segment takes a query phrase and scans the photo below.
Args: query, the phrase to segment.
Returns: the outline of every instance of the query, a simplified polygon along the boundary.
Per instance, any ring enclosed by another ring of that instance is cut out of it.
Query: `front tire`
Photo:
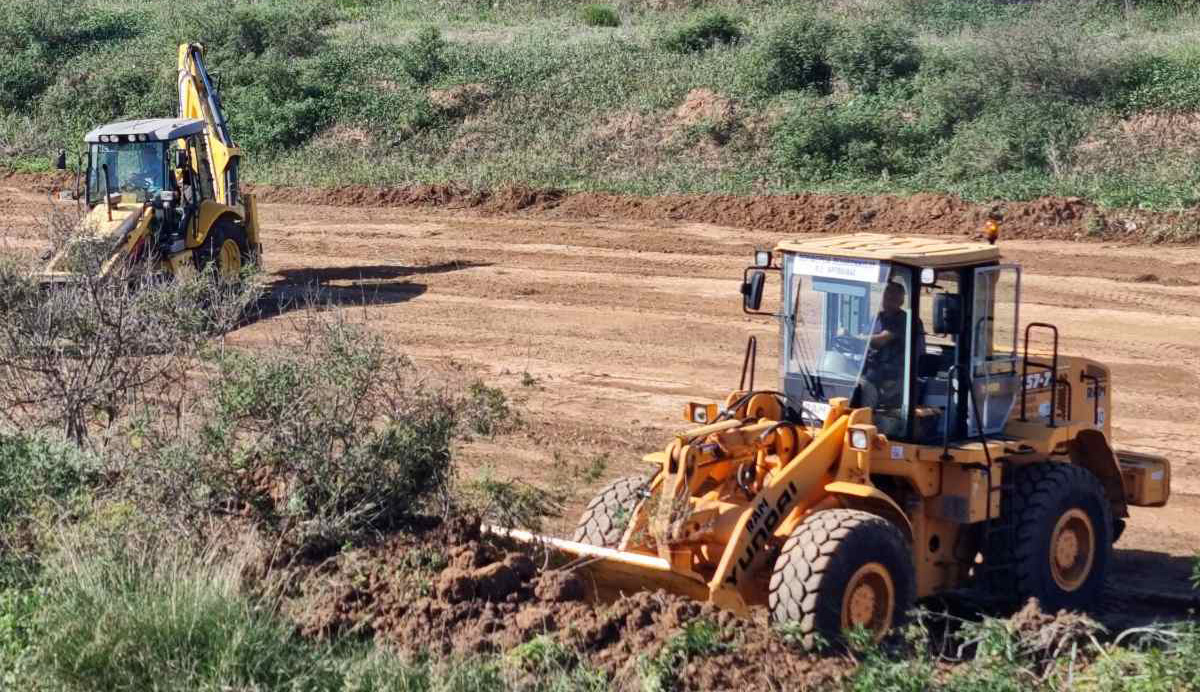
[[[600,547],[614,547],[619,543],[638,505],[642,500],[642,490],[649,486],[645,477],[621,477],[602,489],[590,502],[580,518],[572,538],[573,541]]]
[[[892,523],[878,516],[858,510],[836,509],[816,512],[804,520],[788,538],[776,563],[770,583],[769,600],[770,619],[776,624],[790,623],[797,629],[805,649],[813,649],[823,642],[834,643],[842,641],[845,630],[862,627],[877,641],[901,621],[915,600],[915,574],[910,547],[899,529]]]

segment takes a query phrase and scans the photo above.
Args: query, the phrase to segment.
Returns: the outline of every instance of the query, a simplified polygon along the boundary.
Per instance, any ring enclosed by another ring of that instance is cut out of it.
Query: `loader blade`
[[[612,601],[624,594],[660,589],[699,601],[710,601],[710,590],[707,584],[692,576],[673,571],[668,561],[660,557],[608,548],[562,539],[534,534],[527,531],[486,525],[481,529],[486,533],[508,538],[521,543],[537,544],[571,559],[571,568],[576,570],[587,586],[589,599],[598,602]]]

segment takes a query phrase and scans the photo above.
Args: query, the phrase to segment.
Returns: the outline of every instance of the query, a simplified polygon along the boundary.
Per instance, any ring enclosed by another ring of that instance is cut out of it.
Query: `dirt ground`
[[[313,281],[329,288],[333,300],[383,333],[401,350],[419,360],[454,359],[502,386],[524,406],[528,424],[515,439],[471,445],[465,457],[481,469],[565,489],[571,500],[551,530],[565,534],[591,495],[612,478],[642,472],[641,455],[662,447],[678,428],[685,401],[720,399],[736,384],[747,335],[760,337],[759,382],[773,381],[777,350],[774,323],[741,314],[737,285],[754,247],[769,247],[782,238],[838,227],[820,201],[819,214],[721,215],[744,226],[713,225],[699,203],[587,199],[518,195],[484,204],[433,189],[434,199],[383,199],[368,193],[355,197],[269,192],[259,210],[265,229],[265,262],[275,298],[289,299]],[[1001,241],[1002,253],[1025,267],[1021,320],[1058,324],[1065,353],[1089,355],[1112,366],[1114,374],[1114,427],[1117,447],[1166,455],[1174,465],[1171,503],[1163,509],[1133,509],[1129,528],[1118,544],[1109,606],[1123,610],[1131,597],[1162,616],[1184,616],[1191,560],[1200,546],[1200,283],[1200,247],[1069,241],[1085,232],[1085,215],[1078,208],[1063,220],[1060,202],[1042,202],[1048,221],[1031,221]],[[27,254],[40,248],[34,231],[48,208],[45,186],[13,176],[0,179],[0,231],[8,250]],[[854,230],[922,230],[914,219],[933,212],[956,219],[965,235],[976,230],[981,208],[960,208],[942,198],[928,200],[928,210],[915,198],[904,203],[906,211],[865,209],[876,203],[852,202]],[[265,346],[286,329],[288,312],[246,326],[232,337],[237,344]],[[775,203],[746,201],[742,205],[769,207]],[[954,229],[943,224],[931,230],[946,234]],[[305,200],[338,204],[311,207]]]

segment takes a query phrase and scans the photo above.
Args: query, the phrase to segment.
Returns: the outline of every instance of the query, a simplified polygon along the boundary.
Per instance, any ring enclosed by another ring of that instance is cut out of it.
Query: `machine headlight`
[[[865,451],[869,448],[870,438],[866,430],[858,429],[851,429],[849,433],[850,445],[854,450]]]
[[[689,422],[701,425],[706,425],[715,421],[719,414],[718,407],[714,404],[709,404],[689,403],[685,406],[684,419]]]

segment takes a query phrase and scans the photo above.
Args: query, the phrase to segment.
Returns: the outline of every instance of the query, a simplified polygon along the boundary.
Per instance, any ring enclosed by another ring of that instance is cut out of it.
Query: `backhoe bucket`
[[[668,561],[660,557],[608,548],[536,534],[526,531],[485,525],[482,531],[519,542],[540,545],[571,560],[572,566],[587,585],[589,599],[602,602],[614,600],[623,594],[632,594],[640,591],[660,589],[700,601],[710,600],[710,591],[707,584],[672,570]]]

